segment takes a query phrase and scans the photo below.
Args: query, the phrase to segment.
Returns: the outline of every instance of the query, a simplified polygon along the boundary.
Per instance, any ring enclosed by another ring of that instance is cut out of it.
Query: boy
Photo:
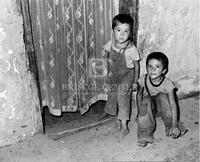
[[[149,54],[146,60],[146,66],[147,74],[141,76],[138,80],[137,104],[138,110],[137,120],[138,122],[137,138],[138,142],[137,141],[138,146],[146,147],[148,143],[153,143],[154,139],[153,135],[156,128],[155,116],[160,116],[164,122],[165,126],[165,130],[166,136],[169,136],[173,138],[176,138],[183,134],[187,131],[183,126],[181,129],[181,125],[178,125],[178,115],[177,104],[175,98],[175,90],[176,88],[174,84],[170,79],[165,76],[168,71],[168,66],[169,62],[167,56],[160,52],[154,52]]]
[[[108,72],[106,77],[107,81],[107,85],[109,86],[108,98],[107,102],[105,106],[105,113],[112,115],[117,115],[120,122],[120,130],[116,136],[115,136],[119,142],[129,133],[128,122],[130,115],[130,108],[131,94],[132,90],[136,90],[137,86],[137,81],[139,77],[140,66],[139,63],[140,57],[138,52],[132,41],[133,20],[130,15],[123,14],[119,14],[114,17],[112,21],[113,39],[107,42],[104,47],[105,55],[108,62]]]

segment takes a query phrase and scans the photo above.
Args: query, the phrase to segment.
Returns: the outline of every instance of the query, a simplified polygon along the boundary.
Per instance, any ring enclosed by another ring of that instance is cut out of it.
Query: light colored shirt
[[[158,86],[154,86],[150,83],[149,76],[147,76],[147,83],[148,89],[151,95],[152,96],[156,95],[161,92],[164,93],[168,93],[174,89],[176,88],[175,85],[169,78],[165,77],[165,78],[162,83],[162,84]],[[138,79],[138,83],[139,83],[141,87],[145,87],[145,74],[143,75]],[[144,90],[143,95],[146,96],[148,95],[148,91],[147,93],[146,88],[144,88]]]
[[[140,56],[135,46],[132,43],[132,46],[131,46],[127,48],[126,47],[125,54],[126,64],[127,68],[134,68],[134,62],[133,64],[134,59],[136,61],[140,60]],[[111,48],[117,52],[118,52],[122,49],[120,49],[114,46],[114,42],[113,44],[112,40],[110,40],[104,45],[104,49],[109,52],[110,52]]]

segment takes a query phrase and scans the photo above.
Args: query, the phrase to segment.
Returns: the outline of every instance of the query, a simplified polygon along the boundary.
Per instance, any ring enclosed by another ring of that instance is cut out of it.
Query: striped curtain
[[[82,114],[88,111],[90,105],[99,100],[106,100],[106,92],[104,88],[104,79],[102,76],[102,71],[98,72],[94,76],[91,70],[93,65],[94,59],[96,64],[100,63],[99,68],[103,64],[102,57],[102,47],[111,37],[111,24],[113,16],[117,14],[119,3],[117,0],[29,0],[29,3],[31,26],[33,34],[34,46],[36,54],[39,77],[41,96],[42,102],[42,106],[48,106],[51,114],[59,116],[64,112],[73,112],[78,111]]]

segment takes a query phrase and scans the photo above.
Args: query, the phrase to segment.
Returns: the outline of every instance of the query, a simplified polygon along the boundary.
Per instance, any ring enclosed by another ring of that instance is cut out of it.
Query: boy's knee
[[[145,96],[144,98],[143,96],[142,103],[142,104],[147,105],[151,105],[151,101],[152,103],[150,96]]]
[[[147,114],[147,109],[150,105],[151,107],[151,100],[149,96],[145,96],[142,100],[142,104],[139,111],[140,115],[143,116]]]
[[[161,109],[165,111],[170,111],[171,110],[169,100],[168,94],[164,93],[160,93],[157,95],[157,99],[158,109]]]
[[[168,99],[168,94],[164,93],[159,93],[158,92],[157,97],[162,100],[164,99],[164,100]]]

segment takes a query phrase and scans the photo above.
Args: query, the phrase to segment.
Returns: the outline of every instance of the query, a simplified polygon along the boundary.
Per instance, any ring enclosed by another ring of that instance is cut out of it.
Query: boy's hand
[[[137,90],[138,86],[138,84],[137,83],[133,83],[132,86],[132,90],[135,91]]]
[[[177,127],[173,127],[170,129],[169,136],[173,138],[173,139],[178,138],[178,137],[181,133],[180,129]]]

